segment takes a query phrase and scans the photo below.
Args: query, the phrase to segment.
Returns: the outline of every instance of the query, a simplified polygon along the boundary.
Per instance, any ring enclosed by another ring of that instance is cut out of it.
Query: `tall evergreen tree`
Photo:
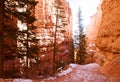
[[[58,35],[56,35],[60,32],[63,33],[67,31],[60,29],[62,30],[58,31],[58,28],[62,28],[66,25],[67,25],[66,21],[65,20],[65,16],[62,14],[65,12],[63,6],[63,4],[61,0],[55,0],[55,2],[54,6],[56,10],[56,15],[55,13],[56,17],[56,21],[54,35],[54,44],[53,57],[53,70],[55,74],[56,69],[60,67],[59,64],[60,66],[62,62],[61,61],[57,61],[56,58],[57,58],[57,54],[56,53],[60,51],[57,49],[57,39]]]
[[[81,15],[82,17],[81,12],[81,10],[79,8],[78,15],[78,21],[79,35],[79,42],[77,56],[77,60],[78,58],[77,63],[82,64],[84,64],[84,62],[86,55],[86,44],[84,31],[84,27],[81,22],[82,22]]]

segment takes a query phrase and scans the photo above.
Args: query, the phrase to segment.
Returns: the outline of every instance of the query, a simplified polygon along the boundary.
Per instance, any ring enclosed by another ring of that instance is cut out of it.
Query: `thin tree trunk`
[[[29,38],[28,33],[28,28],[29,28],[27,23],[27,45],[25,46],[27,46],[26,59],[26,68],[27,68],[26,73],[26,77],[27,79],[29,75],[28,74],[29,70],[28,67],[29,69],[28,63],[29,65],[29,49],[28,51],[29,47],[28,36]]]
[[[0,0],[0,77],[4,76],[3,75],[3,33],[4,21],[3,22],[4,19],[4,15],[3,17],[4,11],[4,0]]]
[[[56,51],[56,37],[57,29],[58,17],[58,7],[57,9],[56,22],[55,30],[54,39],[54,45],[53,58],[53,75],[55,73],[56,67],[55,63],[56,59],[55,61]]]

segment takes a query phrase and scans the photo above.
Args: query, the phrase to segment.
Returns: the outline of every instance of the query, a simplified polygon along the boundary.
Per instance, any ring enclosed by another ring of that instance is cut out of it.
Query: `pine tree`
[[[36,37],[36,29],[37,27],[33,24],[35,20],[34,14],[34,10],[33,8],[35,7],[36,3],[34,0],[27,0],[26,2],[24,1],[19,1],[19,3],[23,3],[22,2],[24,3],[24,7],[27,6],[25,9],[27,10],[25,11],[24,12],[23,10],[22,15],[24,17],[20,17],[20,19],[23,23],[25,23],[27,28],[18,32],[18,42],[22,44],[20,45],[19,46],[18,53],[20,58],[24,59],[25,56],[26,58],[25,57],[26,62],[24,67],[21,67],[26,69],[23,71],[25,75],[26,78],[28,78],[28,72],[32,70],[30,70],[31,68],[32,67],[28,64],[34,63],[30,60],[33,59],[37,62],[35,63],[38,63],[38,53],[39,49],[38,42],[39,41]],[[22,21],[21,19],[22,18]]]
[[[56,9],[56,15],[55,13],[56,17],[56,22],[54,34],[54,44],[53,57],[53,70],[54,74],[56,70],[58,68],[62,65],[62,62],[61,61],[57,61],[56,59],[57,57],[57,52],[61,52],[57,49],[57,40],[58,34],[57,36],[58,32],[58,28],[62,28],[66,25],[67,25],[66,21],[65,20],[65,16],[62,14],[65,12],[63,6],[63,4],[61,0],[55,0],[55,2],[54,6]],[[61,29],[59,32],[63,33],[67,31]]]
[[[84,27],[81,22],[82,22],[81,15],[81,10],[79,8],[78,15],[78,21],[79,35],[79,42],[77,56],[77,60],[78,58],[77,63],[82,64],[84,64],[84,62],[86,55],[86,44],[84,31]]]

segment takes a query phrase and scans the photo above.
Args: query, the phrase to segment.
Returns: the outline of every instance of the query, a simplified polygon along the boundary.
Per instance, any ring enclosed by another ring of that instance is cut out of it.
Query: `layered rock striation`
[[[61,62],[66,63],[74,62],[73,61],[73,47],[72,40],[73,42],[72,35],[72,15],[71,10],[69,6],[69,3],[64,0],[60,0],[62,3],[62,7],[63,12],[59,12],[58,19],[57,16],[57,12],[56,14],[57,7],[56,9],[56,4],[55,2],[59,0],[35,0],[39,2],[38,3],[35,8],[35,16],[37,19],[34,24],[38,27],[36,31],[37,35],[37,36],[40,40],[39,43],[40,49],[39,53],[40,61],[41,62],[38,67],[39,69],[40,74],[47,75],[47,74],[49,75],[53,73],[53,66],[54,60],[53,62],[54,50],[54,44],[56,44],[55,47],[55,62],[58,62],[56,63],[61,64]],[[56,35],[56,43],[55,40],[55,29],[57,26]],[[63,22],[67,23],[65,24],[67,25],[62,25]],[[63,17],[65,18],[60,18]]]

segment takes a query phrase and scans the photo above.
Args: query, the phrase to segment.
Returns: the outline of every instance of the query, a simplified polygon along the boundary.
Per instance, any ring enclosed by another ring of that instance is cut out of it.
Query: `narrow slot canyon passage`
[[[116,1],[110,0],[1,0],[0,3],[0,82],[120,82],[120,11],[119,13],[120,7],[120,0],[114,0]]]

